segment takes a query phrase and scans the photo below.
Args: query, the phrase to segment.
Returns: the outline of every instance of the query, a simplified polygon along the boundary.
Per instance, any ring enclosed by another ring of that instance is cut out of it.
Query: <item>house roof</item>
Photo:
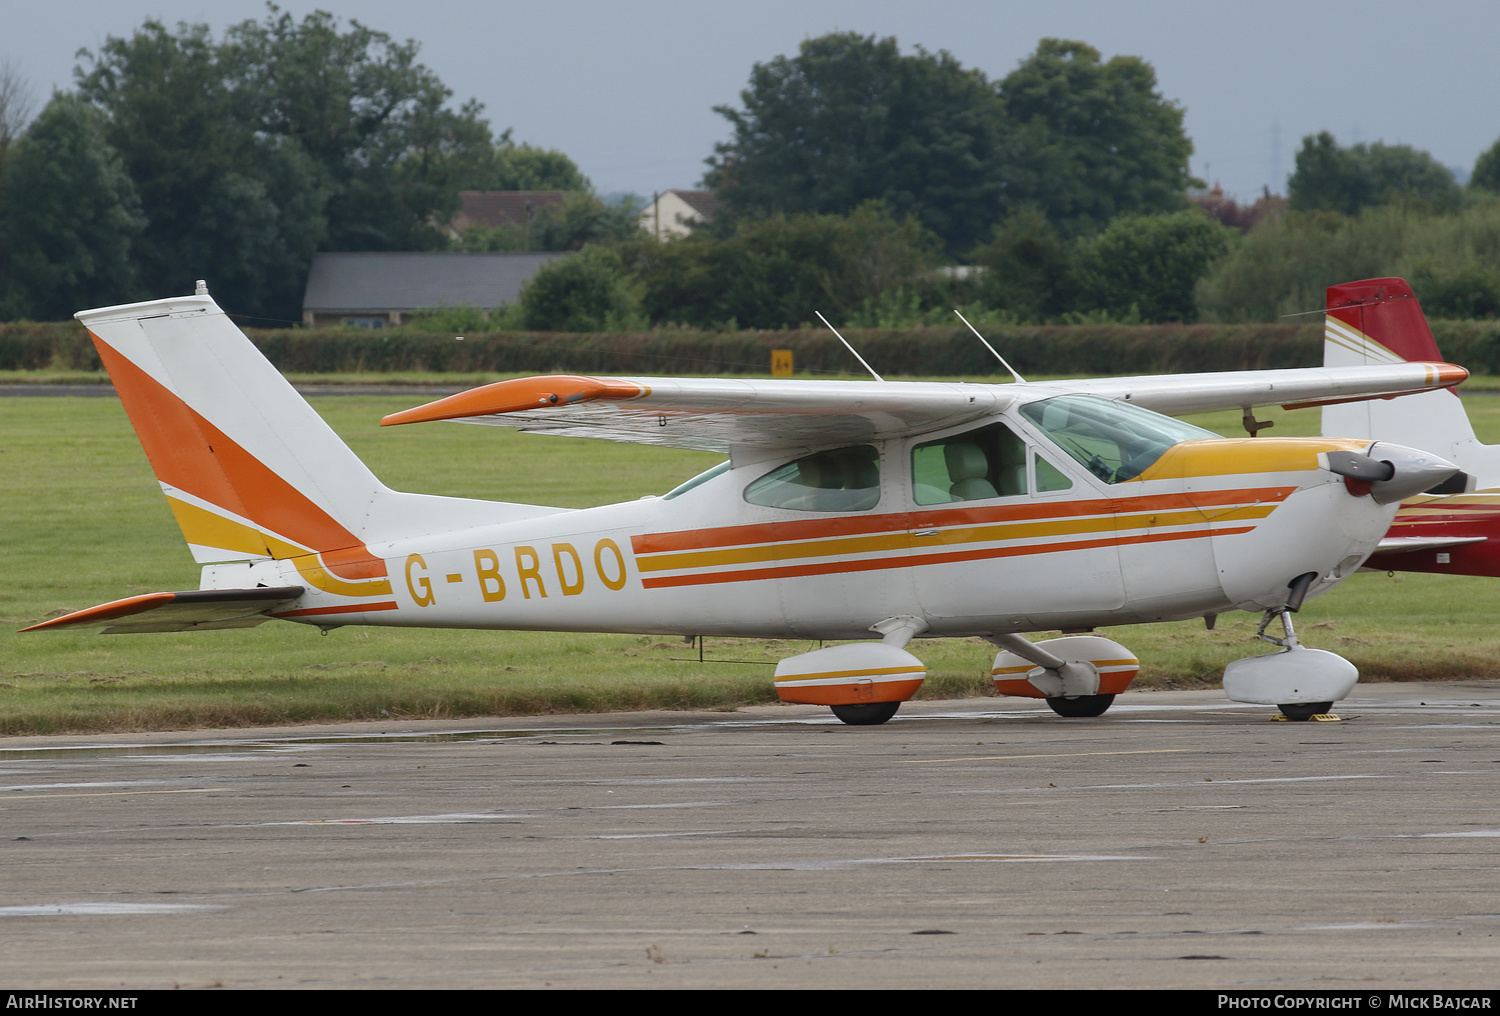
[[[720,203],[713,191],[709,190],[696,190],[672,189],[668,193],[676,194],[706,221],[712,221]]]
[[[482,224],[493,228],[503,226],[518,227],[525,223],[528,207],[533,215],[544,209],[555,215],[562,210],[568,191],[459,191],[461,209],[452,221],[452,228],[459,233],[472,224]]]
[[[501,253],[360,252],[314,254],[302,303],[304,312],[341,313],[408,311],[463,304],[487,310],[515,302],[523,286],[542,265],[570,254],[564,252]]]

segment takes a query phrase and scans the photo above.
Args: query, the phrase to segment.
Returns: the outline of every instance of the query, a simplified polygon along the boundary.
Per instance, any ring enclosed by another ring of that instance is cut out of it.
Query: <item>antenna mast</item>
[[[884,378],[875,371],[854,348],[827,320],[819,311],[814,311],[820,320],[829,328],[842,343],[877,381],[884,382]]]
[[[1016,383],[1024,384],[1026,382],[967,319],[955,308],[954,312],[1006,369],[1012,376]]]

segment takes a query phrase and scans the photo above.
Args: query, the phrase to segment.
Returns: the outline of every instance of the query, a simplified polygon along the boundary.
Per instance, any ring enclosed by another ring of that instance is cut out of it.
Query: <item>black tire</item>
[[[901,702],[880,702],[849,705],[834,705],[830,707],[837,718],[847,725],[877,725],[885,723],[895,715],[899,708]]]
[[[1050,708],[1060,716],[1067,718],[1081,718],[1096,717],[1105,713],[1111,705],[1116,695],[1112,694],[1098,694],[1074,697],[1050,697],[1045,700]]]
[[[1308,721],[1315,715],[1326,713],[1332,710],[1333,702],[1324,702],[1284,704],[1278,706],[1282,714],[1290,721]]]

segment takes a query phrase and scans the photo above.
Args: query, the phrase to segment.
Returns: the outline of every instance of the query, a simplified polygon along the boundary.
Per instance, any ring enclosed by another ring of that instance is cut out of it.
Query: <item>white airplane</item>
[[[1436,363],[1003,384],[546,376],[498,382],[385,418],[385,425],[447,420],[727,453],[728,459],[660,497],[578,510],[394,492],[382,484],[222,313],[201,283],[195,296],[81,312],[202,573],[200,590],[137,595],[34,625],[28,631],[94,626],[111,633],[247,627],[274,618],[327,628],[349,624],[857,640],[781,660],[773,680],[782,700],[829,705],[844,723],[884,723],[922,684],[926,668],[906,647],[913,637],[982,636],[1001,648],[991,669],[1000,692],[1043,698],[1062,716],[1098,716],[1132,680],[1140,664],[1122,644],[1090,633],[1099,626],[1206,617],[1234,609],[1265,612],[1260,634],[1282,650],[1230,664],[1223,681],[1230,699],[1278,705],[1292,719],[1323,712],[1352,688],[1358,673],[1338,655],[1299,646],[1288,615],[1354,572],[1382,539],[1401,500],[1451,476],[1453,465],[1402,445],[1345,439],[1224,439],[1165,415],[1280,404],[1313,404],[1451,387],[1467,376],[1463,368]],[[1033,643],[1020,633],[1057,629],[1066,636]],[[1284,635],[1265,634],[1280,617]]]

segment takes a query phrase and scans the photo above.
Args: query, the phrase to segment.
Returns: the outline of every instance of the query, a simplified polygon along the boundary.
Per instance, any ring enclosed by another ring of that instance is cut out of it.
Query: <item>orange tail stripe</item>
[[[159,481],[225,509],[297,544],[320,551],[342,551],[346,557],[337,563],[325,561],[329,568],[354,579],[386,575],[384,562],[368,554],[358,538],[139,367],[94,334],[90,333]]]

